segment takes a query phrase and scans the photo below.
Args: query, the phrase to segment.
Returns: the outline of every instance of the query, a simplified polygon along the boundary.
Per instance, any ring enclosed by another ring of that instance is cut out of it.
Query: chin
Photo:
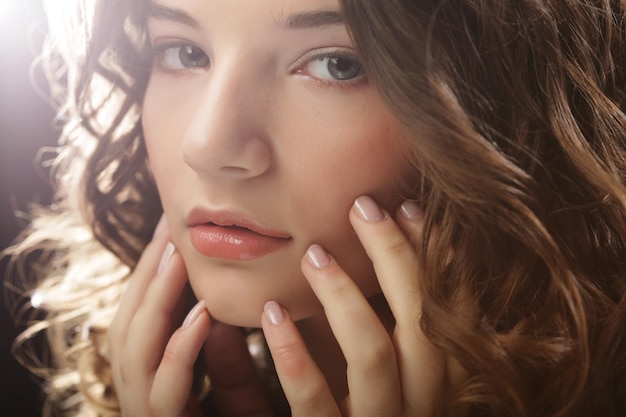
[[[221,294],[216,294],[213,296],[205,296],[201,293],[196,293],[199,299],[201,296],[206,302],[209,313],[212,318],[223,323],[235,326],[244,327],[260,328],[263,312],[264,304],[271,299],[275,300],[285,308],[292,320],[297,321],[315,316],[323,313],[323,308],[316,298],[312,298],[301,299],[293,298],[283,301],[278,297],[259,298],[255,297],[246,297],[244,293],[236,296]]]
[[[209,311],[211,318],[220,322],[230,325],[239,327],[260,328],[261,326],[262,308],[259,310],[250,311],[250,309],[244,309],[232,308],[225,309],[215,308],[207,303],[207,308]]]
[[[278,302],[289,314],[294,321],[300,320],[323,313],[323,308],[299,270],[278,271],[274,274],[266,273],[256,273],[252,271],[229,266],[208,268],[201,265],[188,264],[189,281],[197,299],[203,299],[206,303],[208,311],[211,317],[223,323],[243,327],[260,327],[265,303],[271,300]]]
[[[225,307],[222,305],[217,306],[207,301],[207,308],[210,314],[211,318],[223,323],[234,326],[242,327],[261,328],[261,318],[263,314],[263,303],[259,306],[252,308],[249,306],[238,306],[232,305]],[[287,309],[291,318],[295,321],[301,320],[315,316],[324,312],[321,307],[318,309],[308,309],[308,311],[303,311],[300,309],[293,314]]]

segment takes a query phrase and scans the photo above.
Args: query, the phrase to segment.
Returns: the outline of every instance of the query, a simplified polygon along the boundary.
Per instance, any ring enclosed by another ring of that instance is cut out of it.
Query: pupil
[[[187,67],[198,67],[205,66],[209,63],[207,62],[208,58],[206,56],[200,49],[193,46],[187,46],[180,49],[180,58],[182,63]]]
[[[328,65],[330,74],[335,78],[339,80],[346,80],[351,79],[357,76],[361,72],[361,68],[358,62],[349,59],[341,58],[331,58]]]

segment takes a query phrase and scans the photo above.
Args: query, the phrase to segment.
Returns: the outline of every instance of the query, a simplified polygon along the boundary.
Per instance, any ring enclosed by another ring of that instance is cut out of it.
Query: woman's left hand
[[[421,295],[418,282],[420,271],[416,253],[407,236],[414,242],[421,242],[422,218],[414,203],[404,203],[398,211],[397,223],[369,197],[359,197],[350,211],[350,220],[373,265],[382,290],[396,321],[391,337],[366,299],[352,280],[326,251],[316,244],[311,247],[302,262],[302,270],[323,307],[330,325],[348,364],[348,396],[340,405],[335,401],[325,378],[309,354],[295,325],[285,310],[273,302],[267,303],[262,321],[266,339],[274,360],[277,371],[294,417],[337,417],[344,416],[428,417],[434,414],[446,384],[446,358],[426,338],[420,327]]]

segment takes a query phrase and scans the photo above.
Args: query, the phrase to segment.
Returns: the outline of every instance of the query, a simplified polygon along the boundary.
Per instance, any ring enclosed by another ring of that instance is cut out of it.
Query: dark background
[[[59,133],[52,129],[53,111],[42,93],[36,92],[34,85],[45,86],[40,70],[30,71],[31,63],[40,51],[46,25],[40,0],[0,0],[0,251],[8,246],[25,224],[15,213],[26,210],[29,202],[49,203],[51,190],[45,174],[36,160],[37,151],[44,146],[53,146]],[[12,318],[5,297],[0,297],[0,415],[8,417],[32,417],[41,415],[41,396],[37,379],[18,364],[11,354],[10,349],[12,340],[23,327]],[[0,262],[0,278],[4,282],[7,260],[3,258]]]

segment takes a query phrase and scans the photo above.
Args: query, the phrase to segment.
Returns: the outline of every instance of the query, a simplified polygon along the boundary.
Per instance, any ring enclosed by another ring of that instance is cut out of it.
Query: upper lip
[[[244,214],[238,212],[221,210],[215,211],[204,208],[197,207],[190,212],[187,223],[189,227],[211,223],[220,226],[226,227],[233,226],[250,230],[255,233],[275,238],[284,239],[292,238],[289,234],[275,230],[257,221],[251,219]]]

